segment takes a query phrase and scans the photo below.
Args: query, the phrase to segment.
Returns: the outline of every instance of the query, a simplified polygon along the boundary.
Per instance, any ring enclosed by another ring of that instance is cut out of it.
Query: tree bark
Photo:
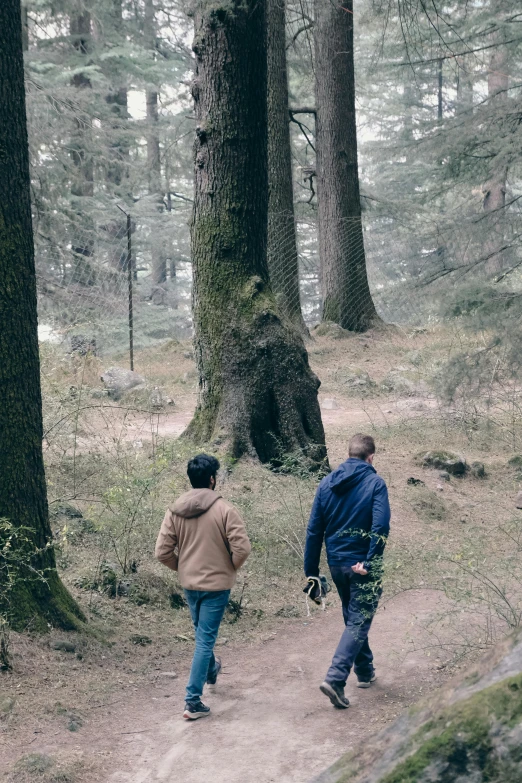
[[[267,79],[268,121],[268,179],[269,201],[267,258],[272,289],[275,294],[281,311],[299,330],[306,338],[310,335],[303,319],[300,300],[298,255],[294,209],[293,181],[289,118],[286,52],[285,0],[267,0]]]
[[[81,114],[75,119],[76,127],[71,143],[71,156],[74,166],[73,182],[71,186],[73,206],[80,218],[81,229],[72,246],[74,257],[72,281],[86,285],[93,285],[95,281],[95,272],[87,259],[93,254],[94,243],[89,219],[85,199],[91,199],[94,194],[94,166],[92,154],[88,148],[91,129],[90,118],[85,114]],[[91,44],[91,14],[82,7],[70,18],[70,35],[74,47],[82,59],[87,57]],[[72,79],[72,85],[80,90],[91,89],[91,81],[81,72],[77,72]]]
[[[459,67],[457,89],[456,112],[456,116],[469,115],[473,110],[473,76],[466,61],[458,63]]]
[[[56,572],[54,551],[51,545],[52,537],[49,523],[42,446],[42,422],[40,376],[37,330],[36,283],[30,199],[30,183],[25,103],[20,0],[3,0],[0,4],[0,103],[2,110],[0,121],[0,468],[0,518],[6,519],[16,528],[24,527],[32,545],[31,565],[45,575],[45,582],[33,578],[28,567],[24,573],[24,581],[16,583],[8,604],[0,608],[9,614],[13,627],[20,629],[31,627],[46,630],[48,623],[66,628],[77,627],[81,612],[62,584]],[[0,580],[5,573],[0,566]]]
[[[483,205],[484,212],[493,213],[487,227],[488,237],[485,245],[486,255],[485,272],[488,277],[497,275],[503,271],[504,263],[503,253],[499,252],[504,242],[503,220],[504,216],[502,211],[505,206],[508,168],[495,156],[489,178],[484,184],[482,190],[484,196]],[[488,104],[491,110],[506,103],[509,84],[508,65],[508,56],[506,47],[500,44],[497,48],[493,48],[490,60],[488,76]]]
[[[266,53],[265,0],[202,0],[195,11],[195,78],[193,86],[196,119],[194,208],[191,229],[193,272],[193,309],[195,329],[195,349],[200,378],[198,409],[186,434],[200,442],[214,441],[235,458],[247,453],[265,462],[279,462],[285,453],[299,452],[313,468],[326,463],[324,434],[317,397],[319,381],[311,371],[302,338],[294,327],[280,314],[270,285],[267,258],[267,213],[268,209]]]
[[[115,186],[117,192],[128,174],[129,156],[129,145],[126,135],[126,126],[129,118],[128,105],[128,91],[125,85],[125,75],[118,70],[116,82],[106,97],[106,101],[110,108],[110,119],[109,123],[110,129],[109,164],[107,174],[107,179],[110,184]],[[113,0],[111,17],[112,27],[110,31],[112,39],[111,43],[121,45],[124,40],[123,15],[122,0]]]
[[[314,27],[316,91],[317,188],[319,228],[319,251],[322,270],[323,304],[323,320],[332,321],[349,330],[365,331],[378,321],[368,283],[361,217],[356,128],[353,26],[353,0],[315,0],[315,23]]]
[[[158,103],[158,91],[149,88],[146,92],[147,140],[147,161],[149,184],[149,193],[158,202],[158,212],[164,211],[161,169],[161,151],[158,127],[159,122]],[[155,12],[153,0],[145,0],[145,35],[146,45],[150,50],[153,57],[156,47]],[[163,284],[167,278],[167,261],[165,252],[160,248],[159,252],[155,248],[152,266],[152,279],[155,284]]]

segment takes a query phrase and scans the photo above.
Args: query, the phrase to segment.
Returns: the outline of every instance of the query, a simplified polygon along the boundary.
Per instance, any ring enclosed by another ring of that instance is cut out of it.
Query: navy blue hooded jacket
[[[363,460],[351,458],[321,481],[317,490],[307,529],[304,562],[305,576],[318,576],[320,557],[323,540],[325,541],[328,562],[330,566],[351,566],[362,561],[369,572],[375,558],[382,556],[390,527],[390,509],[386,484],[371,465]]]

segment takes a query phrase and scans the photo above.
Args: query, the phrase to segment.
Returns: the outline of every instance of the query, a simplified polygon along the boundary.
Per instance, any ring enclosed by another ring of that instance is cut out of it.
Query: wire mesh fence
[[[383,322],[407,326],[422,326],[441,319],[441,306],[456,286],[474,283],[488,265],[493,268],[495,281],[509,280],[510,286],[520,287],[516,226],[507,220],[499,229],[498,218],[489,222],[473,220],[416,227],[403,221],[371,213],[362,220],[333,220],[319,228],[315,217],[279,222],[279,231],[271,245],[277,249],[277,297],[296,300],[309,328],[325,317],[349,328],[351,315],[373,305]],[[154,240],[154,227],[137,216],[128,219],[115,207],[112,214],[94,228],[67,234],[60,243],[38,241],[36,255],[41,341],[61,342],[74,351],[90,350],[101,356],[122,356],[129,351],[130,328],[137,351],[170,339],[186,339],[192,335],[191,296],[192,272],[189,254],[175,254]],[[320,245],[328,262],[320,264]],[[188,227],[181,228],[188,245]]]

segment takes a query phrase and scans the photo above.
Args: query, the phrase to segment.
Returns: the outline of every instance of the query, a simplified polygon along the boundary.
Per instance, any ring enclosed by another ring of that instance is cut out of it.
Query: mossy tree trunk
[[[356,128],[353,24],[353,0],[315,0],[315,23],[314,27],[315,49],[317,171],[317,186],[319,229],[319,248],[322,273],[323,301],[323,320],[333,321],[348,330],[365,331],[378,319],[368,284],[361,215]]]
[[[268,240],[267,257],[272,288],[282,313],[291,320],[304,336],[310,336],[302,315],[300,299],[298,257],[295,219],[289,117],[285,25],[285,0],[267,0],[267,66],[268,130],[268,185],[269,191]]]
[[[300,450],[316,467],[327,459],[317,394],[319,381],[311,371],[301,336],[280,313],[270,286],[267,258],[268,179],[267,175],[266,0],[203,0],[195,9],[195,54],[196,70],[193,88],[196,117],[195,164],[195,199],[191,231],[194,280],[193,303],[196,354],[200,377],[200,393],[197,411],[187,433],[200,442],[214,442],[236,457],[247,453],[265,462],[280,459],[282,454]]]
[[[0,518],[7,519],[14,527],[25,527],[34,549],[42,552],[33,556],[31,566],[43,572],[46,582],[32,578],[29,568],[24,571],[25,580],[16,583],[7,606],[1,608],[10,613],[14,628],[47,628],[47,623],[67,628],[74,628],[82,614],[60,581],[56,571],[54,550],[49,546],[52,536],[49,523],[42,449],[42,420],[39,359],[37,333],[36,284],[30,200],[30,182],[25,104],[20,0],[3,0],[0,4],[0,104],[4,111],[0,123],[0,435]],[[0,592],[7,602],[4,588]],[[0,579],[5,571],[0,567]]]

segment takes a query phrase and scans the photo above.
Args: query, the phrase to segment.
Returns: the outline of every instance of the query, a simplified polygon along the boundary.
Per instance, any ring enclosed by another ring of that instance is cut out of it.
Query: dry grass
[[[136,369],[153,385],[160,386],[176,405],[162,411],[137,410],[91,397],[107,364],[96,358],[63,357],[50,348],[42,354],[47,429],[46,454],[53,523],[62,578],[85,610],[93,634],[70,635],[76,646],[74,654],[52,649],[52,642],[64,636],[54,631],[45,639],[13,634],[13,673],[2,676],[2,691],[15,699],[14,709],[0,723],[0,753],[12,767],[20,755],[20,743],[32,739],[36,730],[55,731],[67,747],[75,745],[70,715],[79,717],[78,731],[93,731],[98,713],[147,684],[154,693],[160,670],[172,670],[191,648],[192,630],[187,608],[173,608],[171,595],[181,592],[175,576],[153,561],[153,545],[166,504],[187,487],[185,464],[193,446],[172,436],[188,421],[196,401],[196,378],[189,345],[172,342],[136,357]],[[474,557],[485,545],[497,550],[505,544],[498,523],[514,518],[513,500],[520,483],[519,471],[507,461],[513,456],[482,420],[471,432],[432,392],[434,377],[453,348],[455,336],[441,328],[429,333],[386,331],[338,340],[319,337],[309,347],[311,363],[322,382],[319,399],[334,398],[338,407],[323,412],[332,467],[345,459],[348,436],[359,430],[371,430],[378,442],[376,466],[389,485],[393,514],[392,535],[387,552],[387,596],[419,586],[443,589],[456,557]],[[222,627],[220,644],[237,639],[256,639],[289,617],[304,614],[301,555],[307,519],[316,484],[313,478],[276,474],[246,459],[236,464],[225,463],[219,490],[242,510],[253,542],[253,553],[233,595],[236,607]],[[447,449],[486,463],[488,479],[466,477],[441,484],[437,471],[418,468],[413,457],[422,449]],[[42,771],[21,766],[5,780],[80,783],[93,774],[85,760],[54,761]],[[392,370],[401,373],[419,387],[416,395],[382,390],[381,383]],[[346,388],[346,374],[367,373],[376,384],[362,393]],[[117,575],[116,595],[102,579],[107,564]],[[82,517],[67,516],[67,504],[81,511]],[[426,486],[408,486],[409,476],[420,478]],[[7,740],[15,739],[12,750],[6,751]]]

